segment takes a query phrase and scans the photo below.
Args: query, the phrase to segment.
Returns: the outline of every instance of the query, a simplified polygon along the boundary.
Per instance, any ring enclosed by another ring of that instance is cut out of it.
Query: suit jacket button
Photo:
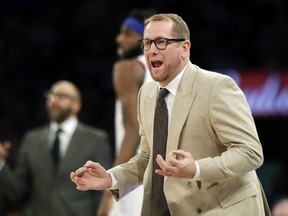
[[[197,208],[197,213],[201,213],[202,211],[202,209],[201,208]]]

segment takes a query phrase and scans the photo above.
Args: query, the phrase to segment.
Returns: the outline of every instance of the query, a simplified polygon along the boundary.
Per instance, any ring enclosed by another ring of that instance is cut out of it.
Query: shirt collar
[[[78,123],[78,119],[76,117],[72,117],[68,119],[60,125],[55,122],[51,122],[50,125],[50,130],[54,132],[56,132],[59,128],[60,126],[61,128],[64,133],[65,134],[72,135],[76,129]]]
[[[169,90],[169,92],[175,96],[179,85],[181,79],[188,64],[188,62],[185,67],[182,70],[172,81],[167,84],[168,85],[164,87]],[[163,87],[159,85],[159,88],[165,88]]]

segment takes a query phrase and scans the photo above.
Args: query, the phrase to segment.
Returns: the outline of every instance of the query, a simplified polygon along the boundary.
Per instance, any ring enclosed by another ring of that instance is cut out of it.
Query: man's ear
[[[189,55],[191,44],[192,43],[188,40],[187,40],[183,42],[182,45],[182,51],[183,51],[181,56],[184,58],[187,58],[185,57],[189,56]]]
[[[73,107],[73,111],[76,115],[77,114],[80,112],[81,108],[81,102],[80,101],[75,101],[77,102],[74,102]]]

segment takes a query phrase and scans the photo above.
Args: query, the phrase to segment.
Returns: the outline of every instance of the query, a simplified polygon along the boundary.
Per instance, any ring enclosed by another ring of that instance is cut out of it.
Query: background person
[[[126,162],[136,155],[140,140],[138,132],[139,128],[137,118],[137,98],[138,92],[142,84],[152,80],[149,72],[146,66],[143,50],[139,47],[138,40],[143,38],[144,24],[143,22],[146,17],[156,13],[154,9],[133,9],[122,23],[119,34],[116,36],[117,52],[119,59],[114,65],[113,70],[113,85],[117,98],[115,104],[115,133],[116,155],[114,165],[118,165]],[[99,216],[140,216],[143,196],[143,186],[139,186],[124,198],[115,203],[115,201],[110,193],[106,192],[103,202],[99,211]]]
[[[282,198],[275,202],[275,203],[272,207],[272,216],[288,216],[288,199],[286,198]]]
[[[1,163],[0,172],[0,189],[12,200],[19,200],[28,195],[28,204],[24,215],[33,216],[95,216],[98,208],[102,193],[98,191],[81,192],[76,190],[69,178],[69,173],[74,170],[88,160],[92,159],[100,162],[108,169],[111,165],[111,156],[108,135],[104,131],[84,124],[78,121],[77,116],[81,108],[81,97],[80,92],[76,86],[68,81],[63,80],[53,84],[50,90],[46,95],[46,103],[47,109],[50,119],[50,123],[42,127],[31,130],[26,133],[23,140],[15,169],[13,171],[5,161],[9,145],[0,146],[0,159]],[[53,162],[52,154],[54,147],[55,133],[60,127],[61,129],[57,143],[60,144],[58,150],[58,163]]]

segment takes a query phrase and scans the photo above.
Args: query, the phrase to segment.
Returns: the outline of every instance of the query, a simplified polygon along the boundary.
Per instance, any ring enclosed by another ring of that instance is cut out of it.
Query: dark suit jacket
[[[80,191],[75,188],[75,184],[70,179],[70,172],[75,170],[84,165],[87,160],[97,161],[107,168],[111,167],[111,154],[108,136],[104,131],[79,123],[72,137],[64,159],[61,162],[57,170],[55,170],[51,156],[51,152],[47,144],[49,127],[47,126],[29,131],[24,137],[18,158],[17,165],[13,171],[6,164],[0,172],[0,186],[2,191],[14,200],[19,199],[28,193],[29,199],[25,215],[34,216],[95,216],[101,196],[101,191]]]

